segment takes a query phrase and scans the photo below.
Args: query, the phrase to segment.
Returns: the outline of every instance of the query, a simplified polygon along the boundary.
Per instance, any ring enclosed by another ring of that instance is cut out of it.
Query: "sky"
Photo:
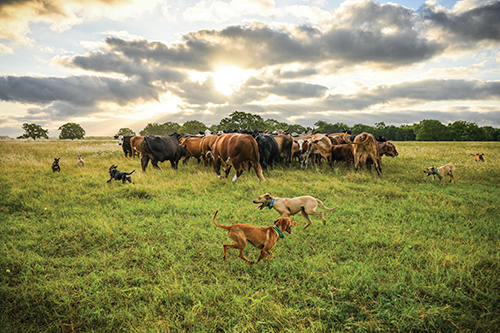
[[[460,120],[500,128],[500,0],[401,0],[397,1],[347,0],[127,0],[0,0],[0,136],[16,137],[23,134],[22,123],[35,123],[49,130],[49,136],[58,137],[60,126],[70,122],[80,124],[89,136],[107,136],[116,134],[120,128],[129,128],[137,133],[149,123],[200,121],[209,126],[218,123],[234,111],[257,114],[264,118],[311,127],[317,122],[373,125],[380,122],[390,125],[414,124],[426,119],[435,119],[447,124]]]

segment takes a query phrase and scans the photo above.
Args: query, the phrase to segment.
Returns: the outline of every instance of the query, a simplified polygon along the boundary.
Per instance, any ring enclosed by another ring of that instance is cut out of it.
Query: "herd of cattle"
[[[133,157],[140,156],[142,169],[144,172],[150,160],[154,168],[159,168],[158,162],[170,161],[173,168],[177,170],[178,164],[181,159],[186,163],[189,158],[195,158],[205,166],[212,165],[219,178],[227,177],[232,167],[237,171],[232,181],[236,181],[243,171],[253,167],[256,172],[259,181],[264,181],[263,170],[278,164],[287,167],[297,160],[304,169],[313,164],[319,164],[324,159],[332,166],[336,163],[343,163],[349,166],[353,163],[356,171],[365,166],[371,170],[372,163],[379,176],[382,177],[381,160],[382,155],[394,157],[399,155],[393,143],[380,137],[376,139],[371,133],[362,133],[358,135],[353,135],[349,132],[325,134],[313,133],[308,133],[300,135],[292,135],[286,132],[270,133],[255,130],[251,132],[222,132],[214,134],[208,132],[198,135],[175,133],[169,136],[116,136],[126,157]],[[221,176],[221,166],[225,175]]]

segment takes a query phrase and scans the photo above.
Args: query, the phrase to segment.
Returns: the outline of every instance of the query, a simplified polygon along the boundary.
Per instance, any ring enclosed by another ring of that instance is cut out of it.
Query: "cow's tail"
[[[144,140],[145,140],[147,145],[150,152],[152,153],[153,151],[151,147],[148,139],[147,136],[144,136]]]
[[[332,211],[330,210],[335,210],[338,206],[338,205],[332,208],[329,208],[325,206],[321,200],[317,199],[316,200],[323,208]]]
[[[360,142],[352,142],[349,144],[359,144],[361,145],[365,143],[369,140],[369,135],[364,135],[366,136],[364,140]]]
[[[254,155],[256,163],[255,163],[254,167],[258,177],[259,181],[265,181],[265,179],[263,175],[262,167],[260,163],[260,156],[257,143],[254,138],[252,144],[254,152]]]
[[[215,221],[216,216],[218,212],[218,210],[217,210],[214,215],[213,218],[213,222],[217,227],[222,228],[228,230],[230,229],[230,227],[220,224]]]

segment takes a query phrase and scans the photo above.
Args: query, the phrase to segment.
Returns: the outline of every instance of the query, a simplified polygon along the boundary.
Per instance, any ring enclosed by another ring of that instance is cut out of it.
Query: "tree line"
[[[446,125],[437,120],[427,119],[421,121],[417,124],[396,126],[392,125],[388,126],[383,122],[376,123],[372,126],[361,124],[356,124],[351,127],[343,123],[331,123],[324,121],[317,121],[312,128],[303,126],[299,124],[289,124],[272,119],[264,119],[258,115],[239,111],[235,111],[228,116],[222,119],[219,124],[208,126],[197,120],[187,121],[181,125],[175,122],[167,122],[162,124],[154,123],[147,124],[138,134],[142,136],[155,135],[166,136],[176,133],[188,133],[197,134],[208,129],[212,132],[234,130],[259,130],[273,132],[279,130],[286,130],[291,133],[301,134],[310,131],[321,133],[336,133],[348,130],[355,134],[365,132],[384,137],[388,140],[401,141],[500,141],[500,129],[489,126],[481,127],[474,123],[460,120]],[[80,125],[73,123],[68,123],[58,128],[61,132],[58,139],[84,139],[85,131]],[[25,134],[17,138],[48,138],[48,130],[43,129],[40,125],[24,123],[23,127]],[[121,128],[116,135],[137,135],[134,131],[129,128]]]

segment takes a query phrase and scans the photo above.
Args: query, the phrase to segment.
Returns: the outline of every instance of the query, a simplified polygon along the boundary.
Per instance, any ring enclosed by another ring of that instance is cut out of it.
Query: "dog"
[[[77,162],[80,167],[85,167],[85,163],[81,155],[78,155],[77,158]]]
[[[331,208],[326,207],[322,202],[322,201],[311,196],[303,196],[292,198],[274,198],[271,194],[267,193],[260,196],[252,202],[256,204],[260,203],[262,204],[255,208],[262,210],[264,207],[273,208],[284,217],[288,217],[301,212],[303,217],[306,219],[307,223],[304,227],[305,230],[312,223],[307,214],[316,215],[320,215],[325,226],[327,224],[322,211],[316,211],[319,202],[324,209],[331,210],[335,210],[338,206]]]
[[[474,160],[477,162],[485,162],[484,155],[485,154],[479,153],[477,154],[469,154],[473,156],[474,156]]]
[[[110,176],[111,178],[106,182],[109,183],[113,180],[122,180],[123,184],[126,184],[127,181],[133,184],[133,182],[131,176],[130,176],[135,170],[129,173],[119,171],[117,168],[119,166],[112,165],[109,169]]]
[[[60,167],[59,162],[60,158],[55,158],[53,163],[52,164],[52,171],[55,172],[60,172]]]
[[[445,176],[449,175],[450,180],[449,178],[450,183],[454,183],[454,175],[455,167],[453,164],[449,163],[437,168],[433,166],[429,167],[425,170],[422,172],[427,173],[427,177],[431,175],[435,178],[437,175],[439,179],[441,184],[444,184]]]
[[[278,238],[284,238],[283,232],[293,233],[291,227],[298,224],[289,217],[281,217],[275,220],[273,226],[267,227],[260,227],[244,224],[235,224],[230,226],[226,226],[218,223],[215,220],[218,210],[217,210],[213,217],[213,222],[217,227],[228,230],[228,237],[233,240],[234,244],[223,245],[224,255],[224,260],[227,260],[227,250],[233,248],[239,249],[240,251],[238,257],[242,258],[244,261],[250,264],[254,262],[245,257],[243,252],[248,242],[261,250],[261,251],[256,263],[265,258],[268,253],[267,260],[273,256],[271,249],[276,245]]]

